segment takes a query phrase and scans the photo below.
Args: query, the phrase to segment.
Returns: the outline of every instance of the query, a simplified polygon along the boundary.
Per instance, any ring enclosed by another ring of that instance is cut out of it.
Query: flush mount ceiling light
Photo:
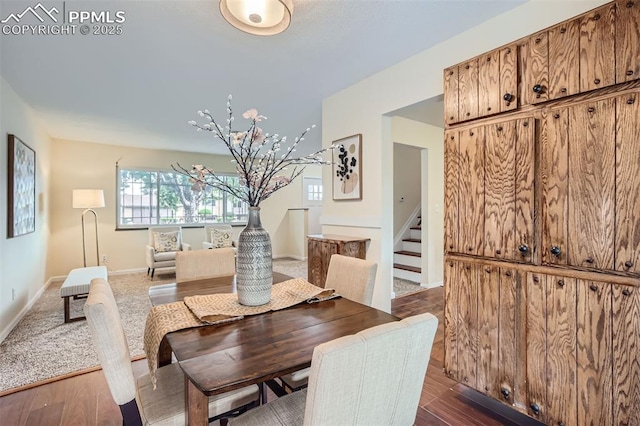
[[[235,27],[245,32],[256,35],[274,35],[282,32],[287,29],[290,23],[293,10],[293,4],[292,0],[220,0],[219,6],[221,13],[225,20]]]

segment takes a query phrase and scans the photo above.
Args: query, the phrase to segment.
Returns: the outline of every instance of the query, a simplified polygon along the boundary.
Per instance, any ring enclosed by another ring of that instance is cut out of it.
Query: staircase
[[[401,249],[394,252],[394,277],[413,281],[417,283],[421,283],[421,218],[418,216],[416,225],[409,228],[409,232],[402,240],[401,245]]]

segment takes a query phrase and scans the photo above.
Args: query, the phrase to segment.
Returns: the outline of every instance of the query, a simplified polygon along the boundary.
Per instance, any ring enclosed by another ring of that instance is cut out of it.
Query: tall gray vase
[[[247,306],[256,306],[265,304],[270,301],[273,278],[272,265],[272,249],[269,234],[261,225],[259,207],[249,207],[249,216],[247,225],[240,233],[237,254],[237,293],[239,303]]]

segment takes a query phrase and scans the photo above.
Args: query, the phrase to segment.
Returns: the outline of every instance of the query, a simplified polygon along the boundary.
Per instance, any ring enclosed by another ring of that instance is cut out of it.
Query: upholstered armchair
[[[180,226],[156,226],[148,228],[148,244],[146,247],[146,261],[148,268],[147,274],[153,279],[156,269],[175,269],[175,264],[176,252],[181,251],[191,250],[191,246],[182,242],[182,234]]]
[[[237,243],[233,237],[232,226],[225,224],[213,224],[204,226],[204,231],[205,237],[202,246],[203,249],[223,248],[230,247],[237,248]]]

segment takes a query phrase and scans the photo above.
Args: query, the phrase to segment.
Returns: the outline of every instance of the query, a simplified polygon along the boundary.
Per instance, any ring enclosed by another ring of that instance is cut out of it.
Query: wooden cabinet
[[[520,56],[522,64],[522,89],[521,98],[523,104],[533,104],[546,101],[549,99],[548,95],[549,91],[548,48],[548,34],[546,30],[530,37],[523,42],[520,47]]]
[[[640,78],[640,0],[619,0],[615,2],[617,6],[616,13],[616,37],[615,41],[616,75],[616,82],[620,83],[633,80]]]
[[[308,235],[308,281],[316,286],[324,287],[331,256],[334,254],[340,254],[345,256],[354,257],[362,259],[366,259],[366,243],[371,239],[334,235],[321,234],[317,235]]]
[[[580,88],[579,83],[579,53],[580,31],[580,22],[576,18],[551,28],[548,32],[548,70],[549,78],[548,99],[555,99],[579,93]]]
[[[468,254],[483,255],[483,245],[482,238],[484,231],[484,174],[485,170],[484,161],[484,127],[480,127],[459,132],[459,180],[458,184],[459,198],[459,210],[467,213],[459,216],[459,243],[461,252]]]

